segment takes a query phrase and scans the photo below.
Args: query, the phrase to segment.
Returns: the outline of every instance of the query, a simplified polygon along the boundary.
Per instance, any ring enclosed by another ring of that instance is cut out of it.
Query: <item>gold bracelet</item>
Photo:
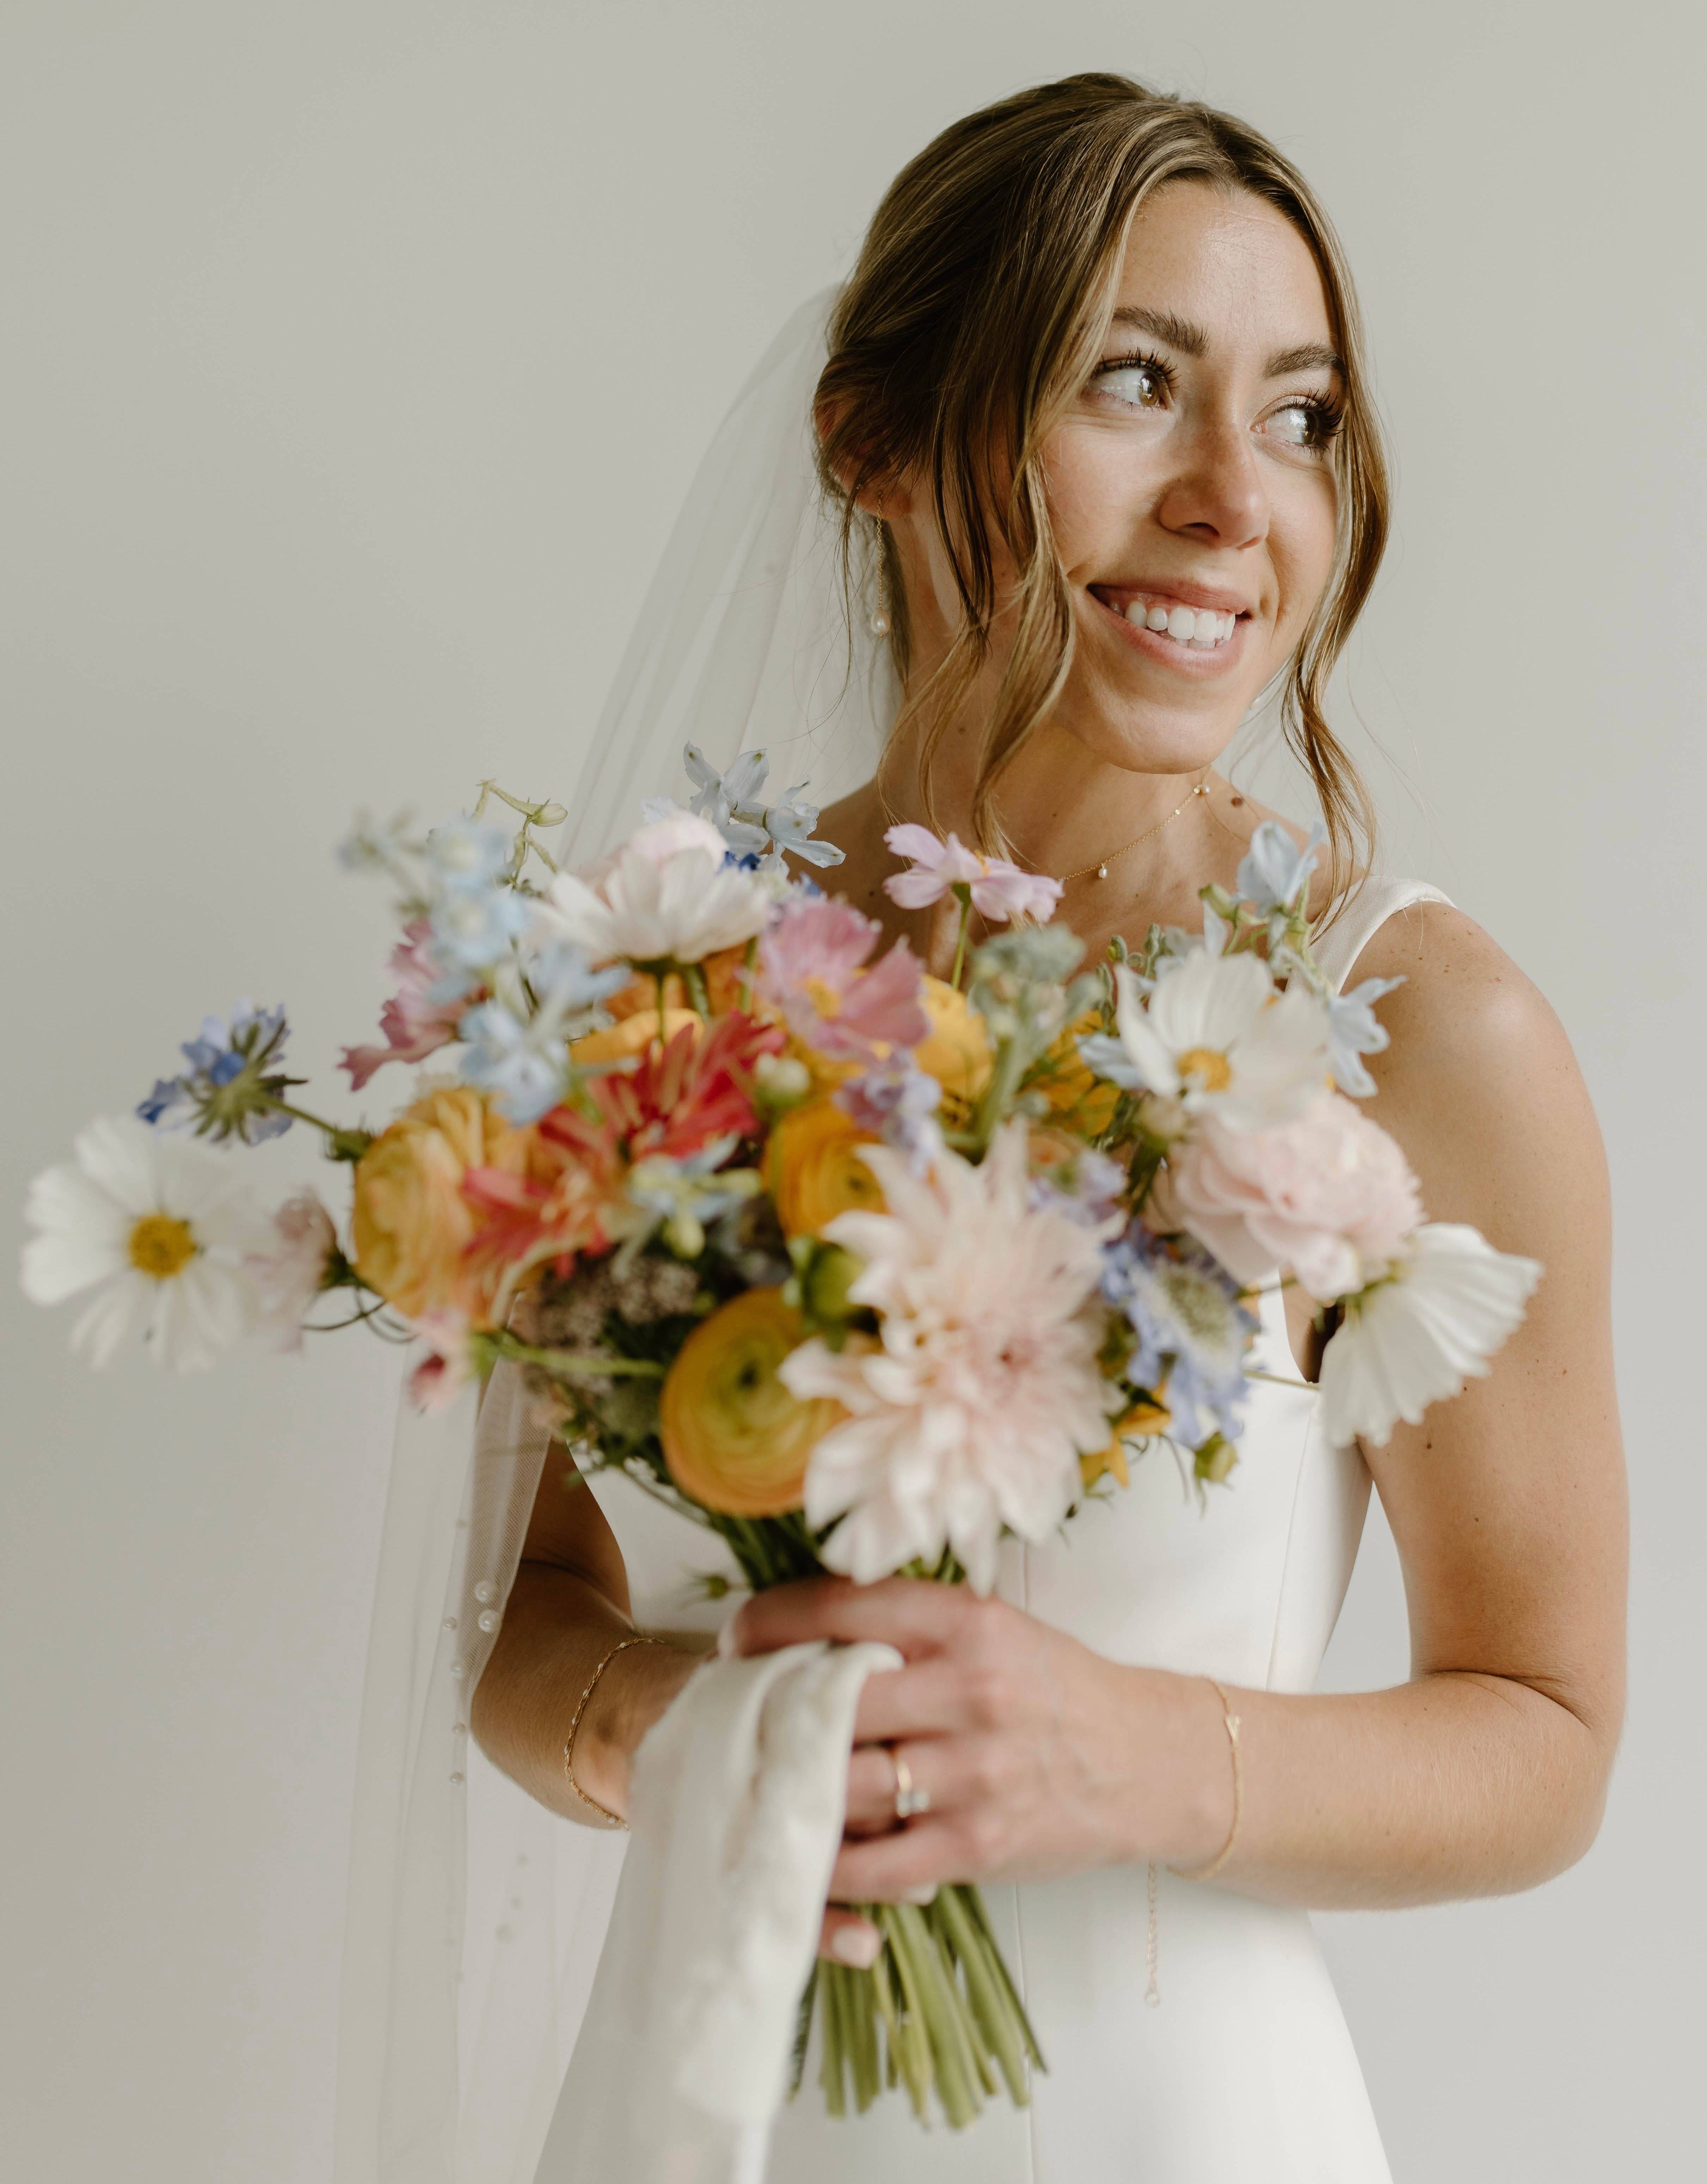
[[[1233,1809],[1230,1831],[1219,1852],[1208,1864],[1195,1870],[1183,1870],[1170,1864],[1168,1869],[1181,1879],[1196,1881],[1208,1880],[1220,1871],[1233,1851],[1240,1830],[1242,1810],[1242,1778],[1241,1752],[1239,1738],[1241,1718],[1232,1711],[1225,1690],[1213,1677],[1206,1677],[1220,1702],[1231,1755],[1233,1788]]]
[[[628,1822],[582,1790],[574,1775],[572,1760],[575,1741],[586,1706],[605,1670],[621,1652],[638,1645],[666,1644],[666,1641],[644,1636],[635,1636],[623,1640],[607,1652],[596,1665],[575,1709],[563,1749],[563,1769],[570,1788],[581,1802],[597,1813],[612,1829],[627,1829]]]

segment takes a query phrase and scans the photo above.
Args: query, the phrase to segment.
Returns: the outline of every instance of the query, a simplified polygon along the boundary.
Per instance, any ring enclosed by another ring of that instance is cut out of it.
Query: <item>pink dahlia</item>
[[[1399,1147],[1390,1135],[1338,1094],[1323,1093],[1293,1120],[1265,1128],[1236,1130],[1211,1115],[1169,1157],[1168,1189],[1171,1206],[1184,1223],[1241,1281],[1255,1281],[1280,1267],[1291,1268],[1310,1295],[1326,1302],[1358,1290],[1389,1266],[1424,1217],[1417,1184]]]
[[[899,906],[910,909],[927,908],[960,885],[968,887],[973,905],[987,921],[1000,922],[1026,916],[1045,923],[1052,917],[1064,889],[1060,880],[1027,872],[1007,861],[985,856],[963,846],[951,832],[944,841],[921,825],[907,823],[892,827],[884,836],[885,843],[897,855],[910,860],[910,868],[885,880],[884,890]]]
[[[879,1145],[864,1149],[890,1210],[840,1214],[823,1232],[863,1262],[849,1295],[879,1313],[879,1340],[834,1352],[814,1339],[784,1360],[781,1377],[798,1396],[831,1396],[851,1413],[812,1449],[806,1479],[806,1514],[814,1529],[841,1519],[823,1548],[826,1563],[863,1583],[890,1574],[917,1557],[932,1563],[950,1546],[979,1593],[991,1589],[1003,1529],[1038,1542],[1052,1535],[1082,1490],[1079,1457],[1105,1446],[1110,1432],[1097,1355],[1104,1323],[1097,1308],[1102,1242],[1118,1221],[1091,1226],[1053,1206],[1033,1204],[1025,1127],[1005,1125],[981,1167],[946,1152],[926,1176],[914,1175],[904,1154]]]
[[[870,1059],[875,1046],[910,1050],[927,1038],[930,1026],[919,999],[920,966],[904,942],[898,943],[869,968],[863,967],[881,935],[881,927],[837,898],[797,895],[788,900],[764,933],[760,947],[760,989],[780,1010],[797,1038],[829,1057]]]
[[[475,988],[447,1000],[433,1000],[433,989],[442,977],[442,969],[430,950],[431,928],[424,919],[407,924],[404,939],[393,952],[389,967],[399,982],[399,991],[382,1009],[381,1027],[388,1044],[345,1048],[340,1065],[349,1075],[352,1090],[361,1090],[380,1066],[394,1061],[417,1062],[457,1037],[457,1025],[478,993]]]

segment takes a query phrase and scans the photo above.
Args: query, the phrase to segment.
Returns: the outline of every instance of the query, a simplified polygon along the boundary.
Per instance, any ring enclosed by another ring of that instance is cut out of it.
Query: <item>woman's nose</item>
[[[1241,424],[1203,421],[1180,443],[1180,465],[1163,494],[1157,514],[1164,527],[1224,547],[1240,548],[1260,543],[1267,535],[1270,512],[1269,500],[1247,432]]]

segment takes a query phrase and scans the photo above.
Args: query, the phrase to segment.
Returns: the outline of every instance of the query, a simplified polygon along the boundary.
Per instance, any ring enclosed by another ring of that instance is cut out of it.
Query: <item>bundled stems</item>
[[[929,2122],[933,2097],[951,2129],[965,2128],[1002,2086],[1016,2106],[1029,2104],[1029,2071],[1046,2067],[1040,2048],[1001,1954],[977,1888],[957,1884],[941,1888],[929,1907],[905,1904],[857,1907],[883,1936],[884,1949],[868,1971],[818,1961],[801,2000],[791,2090],[799,2090],[815,2019],[820,2041],[819,2081],[830,2114],[846,2115],[850,2081],[855,2108],[862,2114],[886,2086],[902,2085],[920,2121]]]

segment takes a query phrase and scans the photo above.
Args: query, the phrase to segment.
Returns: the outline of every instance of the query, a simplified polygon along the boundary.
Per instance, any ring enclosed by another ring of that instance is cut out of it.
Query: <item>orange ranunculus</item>
[[[885,1201],[875,1176],[859,1152],[861,1147],[878,1142],[828,1097],[818,1097],[788,1112],[774,1126],[767,1151],[766,1177],[785,1237],[818,1234],[836,1215],[849,1210],[884,1211]]]
[[[760,1288],[739,1295],[703,1322],[688,1339],[669,1370],[661,1394],[661,1438],[669,1472],[679,1490],[704,1507],[726,1514],[761,1518],[801,1507],[807,1461],[814,1446],[846,1413],[829,1398],[799,1399],[784,1384],[777,1368],[805,1338],[804,1324],[778,1288]]]
[[[1079,1456],[1082,1482],[1087,1491],[1105,1473],[1112,1475],[1123,1488],[1130,1483],[1124,1443],[1127,1440],[1165,1433],[1172,1417],[1165,1404],[1141,1398],[1113,1426],[1110,1440],[1103,1449]]]
[[[705,978],[707,997],[712,1017],[721,1017],[741,1006],[747,980],[746,966],[747,950],[745,944],[707,955],[699,967]],[[645,1011],[655,1018],[658,1000],[656,978],[640,972],[602,1005],[612,1017],[622,1020]],[[665,1005],[667,1012],[690,1009],[691,1000],[686,982],[678,972],[671,972],[665,978]],[[770,1012],[757,998],[745,1012],[763,1016]]]
[[[570,1049],[572,1061],[579,1067],[628,1061],[637,1057],[659,1039],[659,1017],[655,1005],[621,1016],[616,1023],[574,1041]],[[703,1021],[694,1011],[667,1006],[663,1013],[663,1044],[667,1045],[683,1027],[703,1029]]]
[[[1078,1039],[1101,1028],[1101,1016],[1093,1010],[1062,1031],[1027,1080],[1027,1089],[1043,1094],[1052,1117],[1084,1139],[1097,1137],[1110,1125],[1119,1098],[1119,1087],[1094,1076],[1078,1052]]]
[[[931,1023],[929,1035],[912,1052],[916,1064],[941,1084],[949,1113],[964,1112],[977,1102],[988,1085],[994,1065],[994,1051],[983,1019],[971,1010],[963,994],[945,982],[928,976],[920,980],[920,999]]]
[[[431,1312],[455,1312],[476,1326],[488,1325],[497,1277],[471,1267],[466,1251],[476,1231],[477,1216],[463,1195],[463,1180],[471,1169],[488,1168],[520,1175],[527,1161],[528,1134],[513,1127],[478,1091],[461,1087],[431,1091],[377,1138],[355,1168],[352,1225],[355,1263],[362,1279],[409,1318]]]

